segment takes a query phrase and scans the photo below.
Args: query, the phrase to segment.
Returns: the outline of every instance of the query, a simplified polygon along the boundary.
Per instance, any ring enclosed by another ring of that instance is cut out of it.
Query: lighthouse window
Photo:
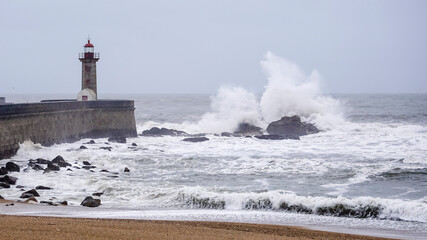
[[[94,48],[92,47],[85,47],[85,53],[93,53],[94,52]]]

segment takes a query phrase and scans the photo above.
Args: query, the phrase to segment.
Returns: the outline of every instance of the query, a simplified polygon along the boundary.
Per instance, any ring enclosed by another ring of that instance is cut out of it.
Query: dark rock
[[[220,136],[225,137],[231,137],[232,135],[232,133],[226,132],[222,132]]]
[[[0,194],[0,199],[5,199],[1,196]]]
[[[14,185],[18,179],[18,178],[7,175],[3,176],[5,177],[0,178],[0,182],[4,182],[11,185]]]
[[[58,156],[53,159],[52,162],[52,163],[56,163],[57,164],[61,167],[64,167],[71,166],[71,164],[67,162],[63,159],[63,157],[58,155]]]
[[[73,166],[73,168],[77,169],[81,169],[81,168],[77,166]]]
[[[39,190],[39,189],[42,190],[51,190],[52,188],[44,186],[40,186],[42,185],[38,186],[34,189]]]
[[[97,192],[92,194],[94,196],[95,196],[99,197],[105,193],[101,192]]]
[[[111,142],[122,143],[126,143],[126,138],[124,137],[119,136],[117,137],[112,137],[108,138],[108,141]]]
[[[277,121],[270,123],[267,128],[267,132],[272,135],[280,135],[288,138],[293,137],[297,137],[305,135],[312,134],[320,132],[313,124],[300,122],[301,121],[300,117],[295,115],[296,116],[288,117],[284,117],[281,119]]]
[[[83,143],[86,144],[95,144],[95,141],[93,140],[88,141],[90,142]]]
[[[42,170],[44,170],[44,168],[37,164],[35,164],[32,168],[32,169],[37,171]]]
[[[1,167],[0,170],[0,175],[6,175],[8,172],[6,168],[5,167]]]
[[[87,147],[82,145],[82,146],[79,147],[79,149],[89,149]]]
[[[137,144],[136,143],[132,143],[132,146],[137,146]]]
[[[210,139],[206,137],[192,137],[190,138],[184,138],[183,141],[194,142],[200,142],[207,141]]]
[[[68,168],[67,167],[67,171],[74,171],[72,169]]]
[[[40,204],[43,204],[54,205],[53,202],[49,201],[40,201]]]
[[[100,149],[111,151],[112,147],[100,147]]]
[[[91,163],[87,161],[83,161],[83,165],[91,165]]]
[[[26,186],[18,185],[15,187],[18,189],[24,189],[25,187]]]
[[[6,166],[6,170],[8,170],[10,172],[20,172],[20,167],[16,164],[12,162],[7,162],[5,168]]]
[[[64,206],[68,205],[68,202],[64,200],[65,201],[56,202],[61,205],[66,205]]]
[[[11,204],[7,204],[4,206],[14,206],[14,203],[9,203]]]
[[[93,197],[89,196],[88,196],[82,201],[81,205],[88,207],[99,207],[97,206],[101,205],[101,200],[99,199],[94,199]]]
[[[281,140],[285,139],[285,137],[278,135],[257,135],[259,136],[255,136],[255,138],[266,140]]]
[[[240,123],[237,128],[234,132],[236,134],[253,135],[258,135],[262,134],[262,130],[261,128],[248,123],[242,122],[244,123]]]
[[[6,183],[2,182],[0,182],[0,188],[10,188],[10,185]]]
[[[96,168],[96,166],[90,166],[86,165],[81,168],[88,170],[91,169]]]
[[[38,158],[37,160],[36,158],[36,163],[39,164],[47,164],[51,162],[50,160],[42,159],[43,158]]]
[[[27,198],[34,197],[38,197],[40,196],[36,190],[34,189],[27,191],[23,193],[22,194],[20,198]]]
[[[130,172],[130,170],[126,167],[125,166],[124,172]]]
[[[163,128],[153,127],[152,129],[146,130],[142,132],[142,136],[175,136],[188,135],[186,132],[172,129]]]
[[[108,174],[109,171],[105,169],[103,169],[99,172],[107,172]]]
[[[44,170],[59,171],[60,169],[60,167],[55,164],[51,162],[49,164],[48,162],[47,168]]]

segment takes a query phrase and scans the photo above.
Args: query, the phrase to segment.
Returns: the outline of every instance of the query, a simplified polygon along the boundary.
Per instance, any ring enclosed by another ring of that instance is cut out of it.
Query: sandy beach
[[[16,216],[0,215],[0,223],[2,227],[2,231],[0,231],[0,239],[6,240],[7,239],[367,239],[386,239],[355,235],[310,230],[298,227],[236,223],[208,222],[172,221],[123,220],[111,219],[92,219],[70,218],[44,217]]]
[[[22,216],[6,215],[0,214],[0,224],[2,228],[0,232],[0,239],[6,240],[7,239],[361,239],[365,240],[372,239],[389,239],[366,236],[312,230],[300,227],[259,224],[192,221],[162,221],[119,219],[108,219],[98,218],[94,219],[82,218],[54,217],[30,216]],[[13,207],[18,207],[24,205],[22,204],[7,200],[0,200],[0,204],[4,205],[13,204]],[[31,206],[31,204],[24,204],[26,206]]]

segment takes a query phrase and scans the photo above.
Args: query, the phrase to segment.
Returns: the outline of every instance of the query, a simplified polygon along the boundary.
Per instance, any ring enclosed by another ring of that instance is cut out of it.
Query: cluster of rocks
[[[302,122],[299,116],[296,115],[291,117],[284,117],[277,121],[275,121],[269,124],[266,130],[268,134],[264,134],[262,128],[246,122],[243,122],[239,124],[234,132],[224,132],[219,135],[223,137],[253,137],[264,140],[281,140],[286,139],[299,140],[301,136],[321,132],[313,124]],[[187,136],[182,141],[193,142],[201,142],[210,140],[204,134],[198,135],[191,135],[183,131],[172,129],[154,127],[150,129],[142,132],[141,136],[159,137],[162,136]]]
[[[65,168],[69,171],[73,171],[72,168],[77,169],[85,169],[94,172],[92,169],[97,168],[88,161],[83,161],[81,166],[76,163],[73,165],[66,161],[65,161],[63,157],[58,155],[58,156],[51,160],[40,158],[34,159],[30,159],[27,166],[23,171],[25,172],[31,169],[37,171],[43,171],[43,174],[51,172],[55,172],[59,171],[63,168]],[[18,178],[9,175],[12,172],[21,172],[21,167],[15,163],[11,162],[7,162],[5,166],[0,168],[0,188],[11,188],[11,185],[16,185]],[[16,188],[22,191],[20,198],[27,199],[20,202],[38,202],[37,197],[41,196],[38,191],[52,190],[52,187],[42,186],[37,186],[34,188],[26,191],[25,186],[17,185]],[[96,207],[101,205],[101,200],[93,198],[92,196],[87,196],[81,203],[82,206],[91,207]],[[46,204],[55,206],[60,205],[68,205],[68,201],[40,201],[41,204]],[[112,177],[117,177],[118,172],[111,172],[105,169],[99,171],[102,172],[113,174]],[[93,196],[99,197],[104,193],[93,193]],[[129,173],[130,172],[129,168],[125,167],[123,172]],[[93,144],[92,140],[89,144]],[[3,199],[1,195],[0,199]],[[11,207],[13,204],[9,204]]]

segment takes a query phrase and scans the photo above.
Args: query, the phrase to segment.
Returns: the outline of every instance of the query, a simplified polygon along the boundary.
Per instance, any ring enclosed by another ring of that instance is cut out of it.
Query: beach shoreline
[[[22,239],[104,239],[108,238],[131,239],[255,239],[393,239],[354,234],[350,234],[333,231],[316,230],[301,226],[294,226],[237,222],[227,222],[204,220],[200,221],[141,219],[135,219],[125,214],[121,217],[117,215],[109,215],[110,211],[105,209],[87,208],[72,206],[46,206],[38,204],[22,203],[6,200],[0,200],[0,222],[3,229],[0,233],[0,239],[14,239],[18,237]],[[74,215],[66,213],[76,212]],[[81,213],[87,212],[86,216]],[[121,210],[124,212],[132,210]]]

